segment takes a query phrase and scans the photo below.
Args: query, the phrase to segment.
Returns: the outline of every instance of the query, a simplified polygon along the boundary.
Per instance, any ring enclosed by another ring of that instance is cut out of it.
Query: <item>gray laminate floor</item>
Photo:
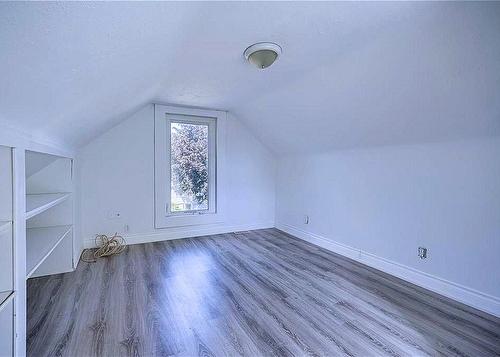
[[[273,229],[237,234],[230,234],[130,246],[122,255],[92,264],[80,263],[76,272],[29,280],[28,317],[28,356],[227,356],[352,355],[361,356],[384,355],[461,355],[476,356],[500,354],[500,320],[334,254]]]

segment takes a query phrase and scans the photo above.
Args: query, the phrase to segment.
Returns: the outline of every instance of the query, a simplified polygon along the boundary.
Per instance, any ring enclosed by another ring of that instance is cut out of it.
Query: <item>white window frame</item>
[[[222,194],[223,171],[225,152],[225,125],[226,113],[221,111],[168,106],[155,104],[155,212],[155,228],[162,228],[217,223],[222,222]],[[209,128],[209,205],[208,210],[199,210],[176,212],[171,211],[170,183],[171,177],[170,151],[171,127],[171,122],[181,122],[197,124],[206,124]]]

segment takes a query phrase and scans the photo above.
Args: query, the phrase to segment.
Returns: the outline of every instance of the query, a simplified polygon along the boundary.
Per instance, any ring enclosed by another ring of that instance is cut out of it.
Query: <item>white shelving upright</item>
[[[0,355],[12,356],[14,353],[14,300],[15,296],[14,287],[14,251],[13,228],[13,184],[12,161],[12,148],[0,145]]]

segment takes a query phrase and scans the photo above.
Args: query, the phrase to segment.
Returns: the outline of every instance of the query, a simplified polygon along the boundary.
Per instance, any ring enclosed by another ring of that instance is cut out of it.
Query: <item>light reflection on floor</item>
[[[169,264],[169,270],[173,273],[172,277],[167,279],[168,289],[173,295],[173,312],[175,316],[184,317],[186,328],[214,318],[218,315],[214,299],[217,294],[217,290],[213,283],[212,274],[211,270],[215,263],[211,256],[202,252],[197,251],[173,257]]]

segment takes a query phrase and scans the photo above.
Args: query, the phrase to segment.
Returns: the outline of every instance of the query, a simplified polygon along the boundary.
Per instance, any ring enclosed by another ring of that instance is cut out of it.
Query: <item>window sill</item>
[[[155,228],[159,229],[164,228],[170,228],[175,227],[197,225],[201,225],[219,223],[223,223],[223,216],[219,213],[204,213],[200,214],[197,213],[193,214],[175,214],[166,216],[159,222],[155,222]]]

